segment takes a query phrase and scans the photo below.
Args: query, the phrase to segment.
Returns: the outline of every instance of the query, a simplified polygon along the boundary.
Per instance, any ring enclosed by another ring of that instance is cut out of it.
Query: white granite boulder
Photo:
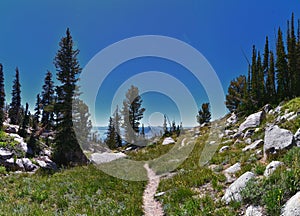
[[[241,132],[245,131],[245,130],[250,128],[254,128],[258,127],[261,123],[261,122],[264,118],[265,117],[265,113],[264,111],[260,111],[260,112],[255,113],[248,116],[244,122],[240,125],[239,130]]]
[[[227,188],[224,195],[221,200],[225,202],[227,204],[231,202],[232,201],[241,201],[242,199],[240,192],[246,187],[246,183],[250,180],[255,177],[254,173],[250,172],[246,172],[241,176]]]
[[[265,156],[267,156],[271,154],[274,154],[281,150],[288,149],[290,149],[293,145],[294,147],[294,135],[288,130],[279,128],[276,124],[275,126],[271,126],[267,128],[265,132],[264,143],[264,152]]]

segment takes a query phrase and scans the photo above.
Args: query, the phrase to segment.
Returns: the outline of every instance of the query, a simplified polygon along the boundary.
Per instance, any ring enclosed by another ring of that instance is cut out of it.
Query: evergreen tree
[[[250,97],[252,98],[253,105],[255,108],[255,110],[258,106],[258,81],[259,79],[257,63],[257,53],[256,48],[257,47],[253,46],[252,52],[252,56],[251,73],[251,93]]]
[[[123,102],[123,107],[122,111],[123,119],[123,127],[125,130],[125,135],[126,141],[131,143],[133,144],[136,140],[137,134],[139,133],[139,129],[140,121],[143,117],[143,113],[145,112],[145,108],[142,108],[142,100],[139,94],[139,92],[138,88],[132,85],[130,89],[128,90],[126,94],[126,98]]]
[[[287,35],[288,35],[287,41],[288,47],[288,52],[287,56],[288,60],[288,85],[289,89],[288,93],[289,98],[292,98],[296,96],[297,82],[297,63],[296,44],[297,42],[295,34],[294,21],[294,13],[292,13],[291,24],[291,26],[289,26],[289,21],[288,24],[288,31]]]
[[[41,101],[40,94],[37,94],[36,98],[36,102],[34,110],[35,111],[34,116],[34,120],[38,125],[40,117],[41,113],[41,108],[42,106]]]
[[[28,107],[28,103],[26,103],[26,106],[23,121],[22,119],[22,123],[18,132],[18,134],[22,137],[26,138],[27,134],[27,130],[29,125],[30,115],[28,111],[29,105]]]
[[[88,107],[83,101],[78,98],[75,98],[73,102],[73,108],[72,112],[73,118],[73,126],[76,133],[76,137],[80,145],[83,149],[88,149],[91,138],[90,135],[91,135],[92,123],[90,119],[90,115]]]
[[[144,124],[142,124],[141,131],[141,133],[140,133],[143,138],[145,138],[145,131]]]
[[[262,65],[260,52],[258,52],[257,63],[256,62],[257,76],[257,84],[256,95],[257,107],[255,108],[259,108],[264,105],[265,90],[264,79],[264,74],[263,65]]]
[[[42,105],[42,116],[41,120],[42,126],[46,128],[46,129],[50,129],[53,127],[54,121],[53,105],[54,99],[54,84],[52,80],[52,73],[49,71],[47,71],[44,81],[44,84],[42,88],[41,100],[40,102]]]
[[[164,135],[168,133],[167,123],[167,119],[166,115],[164,115],[163,128]]]
[[[13,124],[17,125],[20,124],[22,115],[21,104],[21,87],[19,77],[19,71],[17,67],[14,81],[13,82],[12,99],[10,104],[9,113],[10,123]]]
[[[270,59],[269,55],[270,57],[269,44],[268,37],[266,37],[264,53],[263,66],[263,77],[267,77],[268,76],[269,68],[269,63]],[[268,103],[268,98],[269,98],[267,94],[267,91],[265,83],[264,85],[264,102],[263,102],[264,104]]]
[[[289,90],[288,85],[289,87],[288,74],[288,66],[287,62],[285,49],[283,39],[282,32],[280,28],[278,30],[278,37],[276,47],[276,56],[277,54],[276,63],[276,70],[277,88],[277,92],[278,100],[280,101],[285,99],[289,94]]]
[[[234,112],[237,114],[238,114],[244,110],[241,109],[243,104],[247,102],[248,101],[244,100],[246,92],[246,77],[241,75],[241,76],[238,77],[230,82],[230,86],[228,88],[228,93],[226,96],[226,106],[229,110],[230,112]],[[249,108],[250,107],[245,107],[245,109]]]
[[[0,129],[2,129],[4,120],[5,120],[5,94],[4,81],[3,66],[4,65],[0,64]]]
[[[56,89],[57,98],[55,106],[55,110],[57,113],[57,119],[56,132],[53,158],[56,163],[60,165],[68,165],[85,164],[87,163],[87,159],[82,150],[76,138],[75,132],[73,127],[72,114],[72,103],[75,96],[75,92],[76,86],[78,79],[78,75],[80,74],[81,70],[77,57],[79,50],[73,48],[73,40],[71,35],[69,29],[67,29],[66,36],[62,38],[59,44],[60,48],[54,60],[55,65],[57,73],[57,80],[60,81],[61,85],[57,86]]]
[[[209,103],[203,103],[202,106],[202,110],[201,108],[198,112],[197,118],[197,122],[201,125],[201,124],[210,122],[211,118],[211,114],[209,108]]]
[[[113,120],[112,117],[110,117],[109,122],[107,134],[107,137],[105,141],[106,145],[111,149],[116,149],[117,147],[116,138],[115,140],[116,134],[116,133]]]
[[[297,35],[298,39],[296,49],[296,78],[295,77],[296,81],[296,96],[299,97],[300,95],[300,20],[298,20],[298,28]]]
[[[272,51],[270,53],[270,64],[269,68],[267,72],[266,89],[266,94],[268,97],[268,102],[272,104],[275,104],[277,99],[276,100],[276,95],[275,78],[275,70],[274,55]]]
[[[115,133],[115,138],[117,147],[122,147],[122,141],[120,127],[121,117],[119,112],[119,108],[118,105],[114,113],[113,117],[113,121],[115,129],[116,135]]]

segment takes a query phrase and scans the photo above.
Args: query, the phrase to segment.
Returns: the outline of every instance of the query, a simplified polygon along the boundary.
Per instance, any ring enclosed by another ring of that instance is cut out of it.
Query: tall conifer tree
[[[4,112],[5,104],[5,96],[4,79],[3,66],[4,65],[0,64],[0,129],[2,129],[3,123],[5,119],[5,110]]]
[[[68,165],[85,164],[87,163],[87,159],[79,145],[73,126],[72,117],[72,103],[75,96],[76,85],[78,80],[78,76],[81,72],[81,68],[77,59],[79,51],[78,49],[74,49],[73,44],[73,40],[69,29],[67,29],[66,36],[62,38],[59,44],[60,48],[58,51],[54,61],[57,73],[57,80],[60,81],[60,85],[56,87],[57,100],[55,105],[55,109],[57,113],[57,120],[55,141],[55,149],[53,159],[60,165]]]
[[[21,106],[21,88],[19,76],[19,71],[17,67],[16,69],[15,78],[13,82],[12,97],[11,103],[10,104],[9,113],[10,123],[12,124],[16,124],[16,125],[20,124],[21,120],[21,111],[22,113]]]

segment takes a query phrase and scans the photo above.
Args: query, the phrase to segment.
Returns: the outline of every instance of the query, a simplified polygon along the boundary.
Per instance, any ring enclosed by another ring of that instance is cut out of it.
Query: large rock
[[[299,216],[300,214],[300,192],[299,192],[294,195],[294,196],[290,198],[284,206],[281,216]]]
[[[267,156],[271,154],[274,154],[281,150],[288,149],[290,149],[293,145],[294,147],[294,135],[288,130],[279,128],[276,124],[275,126],[271,126],[267,128],[265,132],[264,143],[264,152],[265,156]]]
[[[233,183],[227,188],[224,195],[221,200],[225,202],[227,204],[231,202],[232,201],[241,201],[242,199],[240,192],[246,187],[246,183],[250,180],[256,176],[251,172],[246,172],[241,176]]]
[[[162,145],[166,145],[175,143],[174,139],[170,137],[168,137],[164,139]]]
[[[0,149],[0,159],[6,160],[12,157],[13,155],[13,153],[5,149],[1,148]]]
[[[263,216],[263,208],[259,206],[251,206],[253,205],[250,206],[246,209],[245,216]]]
[[[253,150],[260,147],[264,144],[264,141],[261,139],[254,141],[253,143],[247,146],[242,149],[243,152],[250,150]]]
[[[248,116],[246,120],[240,125],[239,130],[241,132],[242,132],[249,128],[254,128],[260,125],[261,122],[265,116],[265,112],[264,111],[260,111],[260,112],[255,113]]]
[[[113,153],[105,152],[103,153],[94,153],[92,154],[90,159],[93,163],[98,164],[108,163],[115,160],[126,157],[126,154],[120,152],[118,153]]]
[[[300,146],[300,127],[295,134],[294,136],[295,142],[295,143],[299,148]]]
[[[237,163],[228,168],[223,171],[224,174],[226,178],[226,182],[228,183],[232,183],[236,178],[235,177],[235,173],[236,173],[241,170],[241,164],[239,163]]]
[[[273,173],[274,173],[275,170],[282,165],[283,165],[283,162],[277,161],[272,161],[272,162],[268,164],[264,172],[264,176],[267,177],[268,177]]]

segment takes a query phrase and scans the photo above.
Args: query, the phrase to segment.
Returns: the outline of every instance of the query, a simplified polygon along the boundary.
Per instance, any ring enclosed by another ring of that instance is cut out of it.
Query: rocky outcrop
[[[219,151],[219,153],[225,152],[225,151],[229,150],[230,147],[226,145],[226,146],[221,147]]]
[[[251,172],[246,172],[241,176],[233,183],[227,188],[224,195],[221,200],[225,202],[227,204],[231,202],[232,201],[240,201],[242,200],[241,193],[240,195],[241,190],[245,188],[248,181],[255,177],[255,175]]]
[[[238,118],[235,113],[232,113],[230,117],[226,120],[226,126],[228,127],[232,125],[237,123],[238,119]]]
[[[260,139],[253,142],[253,143],[247,146],[242,149],[243,152],[250,150],[253,150],[258,148],[262,146],[263,146],[264,142],[262,139]]]
[[[279,128],[276,124],[275,126],[271,126],[267,128],[265,132],[264,143],[264,151],[265,157],[268,157],[268,155],[278,153],[276,152],[286,149],[290,149],[293,145],[294,147],[294,135],[288,130]]]
[[[253,205],[250,206],[246,209],[245,216],[263,216],[263,208],[259,206],[251,206]]]
[[[277,161],[272,161],[272,162],[268,164],[264,172],[264,176],[267,177],[268,177],[279,167],[283,165],[283,162]]]
[[[299,148],[300,146],[300,127],[295,134],[294,136],[295,142],[295,143]]]
[[[294,195],[294,196],[290,198],[284,206],[281,216],[299,216],[300,214],[300,192],[299,192]]]
[[[169,137],[168,137],[164,139],[162,145],[174,144],[175,142],[173,138]]]
[[[1,148],[0,149],[0,159],[5,160],[6,160],[12,157],[13,155],[13,153],[5,149]]]
[[[260,125],[262,120],[263,120],[265,116],[265,112],[264,111],[260,111],[260,112],[255,113],[248,116],[246,120],[240,125],[239,130],[241,132],[245,131],[245,130],[250,128],[254,128]]]

